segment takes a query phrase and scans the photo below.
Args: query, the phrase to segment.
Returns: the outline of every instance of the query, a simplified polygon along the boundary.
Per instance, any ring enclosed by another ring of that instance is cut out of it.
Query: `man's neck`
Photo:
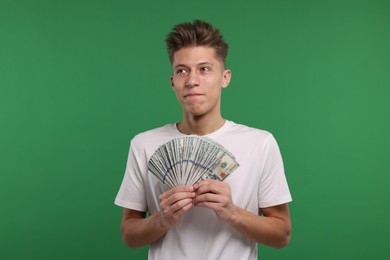
[[[224,120],[220,114],[218,117],[211,118],[201,117],[203,116],[197,117],[189,117],[183,116],[183,121],[178,123],[177,127],[180,132],[184,134],[191,135],[191,134],[200,136],[209,134],[216,131],[217,130],[223,126],[225,122],[225,118]]]

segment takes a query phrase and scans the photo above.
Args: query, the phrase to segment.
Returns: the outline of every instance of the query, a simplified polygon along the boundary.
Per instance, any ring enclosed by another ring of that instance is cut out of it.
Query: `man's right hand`
[[[160,195],[160,211],[153,214],[150,217],[146,218],[146,212],[139,211],[127,208],[123,208],[123,213],[121,227],[124,242],[131,247],[138,247],[150,244],[161,238],[171,228],[179,223],[183,214],[189,210],[193,205],[193,199],[195,195],[193,186],[179,186],[168,191]]]
[[[178,186],[161,194],[159,198],[160,200],[160,210],[159,214],[161,215],[161,226],[166,228],[170,228],[176,225],[180,222],[182,216],[186,212],[193,206],[193,199],[195,196],[195,194],[193,186]]]

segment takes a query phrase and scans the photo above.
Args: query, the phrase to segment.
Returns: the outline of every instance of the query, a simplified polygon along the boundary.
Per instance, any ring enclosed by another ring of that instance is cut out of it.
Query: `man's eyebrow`
[[[201,62],[196,65],[198,66],[202,66],[206,65],[213,66],[214,64],[210,62],[204,61],[206,62]],[[188,68],[186,67],[191,67],[185,64],[178,64],[173,68],[183,67]]]
[[[205,61],[207,62],[202,62],[197,65],[203,66],[201,65],[209,65],[213,66],[213,63],[209,62]]]
[[[175,68],[182,67],[186,67],[187,69],[188,66],[184,64],[178,64],[173,67]]]

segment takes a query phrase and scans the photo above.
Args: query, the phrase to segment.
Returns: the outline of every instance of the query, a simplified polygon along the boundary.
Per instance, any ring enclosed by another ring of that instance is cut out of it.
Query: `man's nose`
[[[191,71],[188,75],[187,77],[186,84],[187,87],[194,87],[199,85],[199,76],[196,71]]]

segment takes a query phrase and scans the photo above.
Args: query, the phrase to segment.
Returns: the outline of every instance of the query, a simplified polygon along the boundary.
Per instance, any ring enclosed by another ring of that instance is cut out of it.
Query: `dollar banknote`
[[[159,147],[151,157],[148,162],[148,170],[162,182],[172,188],[181,185],[191,185],[202,180],[211,179],[222,181],[237,168],[239,164],[233,155],[221,145],[210,138],[192,135],[173,139]]]

